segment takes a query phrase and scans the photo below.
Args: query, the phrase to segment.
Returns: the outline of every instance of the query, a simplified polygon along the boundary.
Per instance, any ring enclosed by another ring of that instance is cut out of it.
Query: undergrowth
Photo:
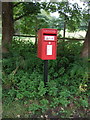
[[[4,55],[3,60],[3,72],[2,70],[3,79],[2,83],[3,87],[3,118],[8,118],[13,117],[11,118],[22,117],[37,117],[44,118],[45,116],[48,117],[52,116],[53,117],[65,118],[74,117],[88,117],[89,109],[90,105],[89,107],[88,96],[90,95],[89,91],[88,82],[88,75],[87,62],[83,60],[79,57],[82,48],[82,44],[78,42],[64,42],[66,43],[58,42],[57,59],[55,60],[49,60],[48,75],[48,82],[46,87],[44,87],[43,74],[43,60],[40,60],[37,56],[37,51],[35,46],[32,42],[26,41],[22,41],[14,39],[12,42],[12,44],[9,49],[9,53]],[[16,109],[12,110],[13,104],[16,104]],[[19,108],[21,112],[17,112]]]

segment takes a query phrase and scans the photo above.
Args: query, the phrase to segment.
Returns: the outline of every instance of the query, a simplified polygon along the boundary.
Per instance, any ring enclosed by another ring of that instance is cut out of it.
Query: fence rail
[[[63,40],[67,40],[72,41],[70,40],[80,41],[84,41],[86,39],[82,39],[72,38],[64,38],[58,37],[58,40],[61,40],[59,39]],[[36,36],[24,35],[15,35],[13,36],[24,37],[30,37],[35,38]]]

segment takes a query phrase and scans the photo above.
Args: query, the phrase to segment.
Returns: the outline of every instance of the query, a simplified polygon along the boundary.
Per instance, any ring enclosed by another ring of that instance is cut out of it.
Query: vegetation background
[[[52,2],[48,3],[44,2],[41,3],[37,2],[7,2],[2,4],[2,45],[2,52],[3,58],[2,62],[3,68],[2,73],[3,79],[2,81],[3,95],[2,99],[3,103],[3,118],[79,118],[81,117],[86,118],[90,118],[90,102],[89,98],[90,94],[89,77],[88,64],[89,58],[87,58],[88,53],[87,52],[88,47],[87,44],[89,45],[89,39],[90,25],[88,24],[89,20],[89,13],[88,7],[89,3],[83,3],[85,7],[83,9],[76,3],[73,4],[68,2],[56,2],[58,3]],[[37,58],[37,31],[41,28],[54,28],[58,29],[58,40],[57,55],[57,60],[49,60],[49,71],[47,87],[44,86],[43,75],[43,61]],[[73,31],[88,30],[84,42],[78,41],[70,40],[65,39],[66,33],[66,29],[68,32]],[[23,40],[21,36],[30,36],[35,37],[35,44],[30,37],[30,40]],[[51,17],[50,13],[59,12],[59,18]],[[63,31],[63,35],[59,34],[62,29]],[[59,39],[61,36],[64,39]],[[20,37],[17,37],[18,35],[19,33]]]

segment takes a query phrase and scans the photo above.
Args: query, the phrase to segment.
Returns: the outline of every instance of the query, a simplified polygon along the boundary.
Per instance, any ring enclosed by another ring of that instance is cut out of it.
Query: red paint
[[[38,57],[43,60],[55,60],[56,58],[57,43],[57,29],[43,28],[44,29],[40,29],[38,32],[38,51],[37,49],[38,53],[37,57]]]

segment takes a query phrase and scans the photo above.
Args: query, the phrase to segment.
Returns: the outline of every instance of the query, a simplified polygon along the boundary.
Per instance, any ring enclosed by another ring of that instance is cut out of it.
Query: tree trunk
[[[63,34],[63,38],[65,38],[66,32],[66,17],[64,15],[64,23]],[[65,44],[65,39],[63,39],[63,45],[62,43],[63,47],[62,45],[62,50],[64,50]]]
[[[63,38],[65,38],[66,28],[66,19],[64,19],[64,25],[63,34]]]
[[[2,2],[2,53],[7,53],[8,52],[8,48],[11,43],[13,35],[14,30],[13,21],[13,3],[11,2]]]
[[[82,49],[81,57],[85,58],[89,58],[88,57],[90,58],[90,22],[89,23],[88,28],[85,39],[83,46],[83,51]]]

